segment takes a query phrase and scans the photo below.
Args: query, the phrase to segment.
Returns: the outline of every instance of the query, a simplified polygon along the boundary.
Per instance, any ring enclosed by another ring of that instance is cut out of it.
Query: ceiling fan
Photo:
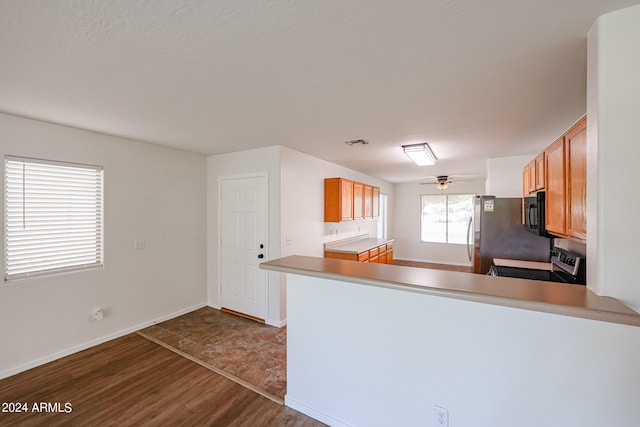
[[[424,185],[436,185],[438,189],[443,190],[447,188],[450,184],[454,184],[467,183],[463,181],[452,181],[452,176],[442,175],[438,176],[428,177],[432,178],[436,181],[432,182],[423,182],[419,184]]]

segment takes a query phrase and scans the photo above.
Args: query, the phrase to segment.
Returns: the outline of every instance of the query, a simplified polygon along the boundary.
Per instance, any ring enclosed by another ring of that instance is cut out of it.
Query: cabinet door
[[[386,246],[387,245],[382,245],[378,247],[379,254],[378,259],[378,263],[385,264],[386,264],[387,251]]]
[[[566,235],[582,240],[586,239],[586,141],[587,139],[586,118],[579,122],[566,134],[565,143],[566,169]]]
[[[523,195],[527,195],[535,191],[536,176],[535,171],[535,161],[532,161],[526,165],[523,171]]]
[[[529,178],[528,193],[532,193],[536,191],[536,170],[535,168],[536,164],[535,160],[534,160],[529,163],[528,168],[529,166]]]
[[[525,166],[523,170],[522,181],[522,192],[523,196],[525,196],[529,194],[528,188],[529,186],[529,178],[530,170],[528,166],[529,165]]]
[[[380,215],[380,189],[377,187],[373,187],[373,218],[378,218]]]
[[[353,219],[364,219],[364,184],[355,182],[353,184]]]
[[[354,216],[353,207],[353,182],[345,179],[341,179],[341,220],[352,220]]]
[[[545,175],[544,156],[543,152],[536,157],[535,162],[535,191],[541,190],[545,188]]]
[[[546,228],[549,232],[562,235],[565,235],[565,203],[566,187],[564,137],[563,136],[545,150],[546,182]]]
[[[373,218],[373,187],[365,184],[364,187],[364,218]]]
[[[353,181],[340,178],[325,178],[324,198],[324,222],[337,222],[353,219]]]

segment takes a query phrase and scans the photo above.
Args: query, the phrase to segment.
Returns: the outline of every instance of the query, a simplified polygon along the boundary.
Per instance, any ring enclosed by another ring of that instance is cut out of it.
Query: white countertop
[[[382,245],[392,243],[394,239],[389,239],[369,238],[366,237],[362,238],[350,239],[324,243],[324,251],[359,254]]]

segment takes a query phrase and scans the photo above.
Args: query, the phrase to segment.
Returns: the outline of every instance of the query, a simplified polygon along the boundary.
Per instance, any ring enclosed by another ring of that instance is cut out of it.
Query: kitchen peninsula
[[[598,296],[582,286],[497,277],[457,272],[299,256],[290,256],[261,264],[261,268],[287,274],[287,384],[286,405],[333,426],[365,425],[370,426],[405,425],[424,425],[436,406],[445,407],[456,424],[501,427],[547,425],[551,414],[555,425],[639,425],[640,407],[634,403],[640,376],[637,361],[640,355],[640,315],[615,299]]]

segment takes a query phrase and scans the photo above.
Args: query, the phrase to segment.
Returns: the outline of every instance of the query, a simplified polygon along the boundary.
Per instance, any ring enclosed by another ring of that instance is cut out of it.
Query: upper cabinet
[[[586,118],[584,118],[568,131],[565,137],[566,181],[566,227],[565,232],[567,236],[582,240],[586,239],[586,165],[587,133]]]
[[[373,218],[373,187],[365,184],[364,187],[364,214],[365,218]]]
[[[546,179],[545,222],[546,220],[545,228],[550,233],[563,235],[565,231],[566,179],[565,152],[564,148],[565,144],[564,137],[561,137],[545,150]]]
[[[544,153],[542,153],[523,168],[523,195],[525,195],[541,190],[545,189],[545,170]]]
[[[364,184],[358,182],[354,182],[353,203],[354,208],[354,212],[353,219],[357,220],[360,219],[364,219]]]
[[[369,218],[375,218],[379,216],[379,206],[380,188],[342,178],[326,178],[325,185],[324,218],[325,222],[336,222]]]
[[[547,148],[523,169],[523,196],[544,189],[546,193],[545,216],[545,228],[550,234],[560,237],[581,241],[586,240],[586,142],[587,122],[585,116],[570,128],[567,132]]]
[[[337,222],[355,219],[354,218],[354,182],[343,178],[331,178],[325,180],[325,185],[324,218],[325,222]]]
[[[535,191],[541,190],[545,188],[545,181],[546,177],[545,172],[545,166],[544,153],[540,153],[535,160]]]
[[[373,197],[373,218],[378,218],[380,214],[380,189],[377,187],[373,187],[372,195]]]

